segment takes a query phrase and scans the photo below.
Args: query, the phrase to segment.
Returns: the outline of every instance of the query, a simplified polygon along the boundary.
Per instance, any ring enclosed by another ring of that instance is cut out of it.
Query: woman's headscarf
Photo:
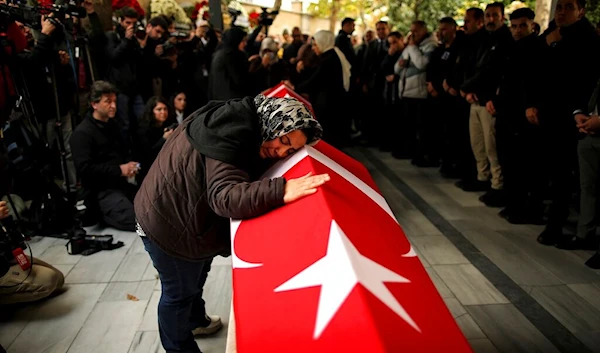
[[[335,36],[333,32],[324,30],[320,30],[313,36],[316,44],[322,53],[332,49],[336,52],[341,63],[342,67],[343,81],[344,89],[348,92],[350,88],[351,69],[351,65],[341,50],[335,46]]]
[[[270,98],[261,94],[255,97],[254,101],[260,121],[260,126],[263,142],[275,139],[297,130],[311,130],[312,134],[307,134],[307,145],[313,145],[318,142],[321,138],[323,131],[321,126],[303,103],[293,98]]]
[[[271,53],[273,53],[272,60],[271,58],[270,64],[274,64],[278,62],[277,51],[278,53],[278,47],[276,42],[271,38],[267,38],[269,37],[263,39],[261,43],[260,53],[261,59],[264,55],[266,50],[270,50]]]

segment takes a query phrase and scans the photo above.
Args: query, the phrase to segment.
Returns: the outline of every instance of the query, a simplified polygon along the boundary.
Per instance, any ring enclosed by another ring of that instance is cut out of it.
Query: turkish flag
[[[281,82],[280,84],[262,93],[267,97],[286,98],[293,98],[298,100],[307,106],[307,107],[314,116],[314,111],[312,106],[310,102],[305,98],[301,95],[297,93]]]
[[[329,173],[331,179],[317,193],[254,219],[232,222],[234,308],[236,324],[237,348],[239,353],[376,352],[468,352],[472,351],[389,208],[366,169],[360,163],[321,141],[314,147],[306,147],[273,167],[267,177],[283,176],[289,179],[299,177],[311,172],[315,174]]]

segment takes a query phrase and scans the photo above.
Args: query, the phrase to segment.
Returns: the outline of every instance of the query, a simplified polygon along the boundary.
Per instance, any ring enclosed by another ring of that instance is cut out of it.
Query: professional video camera
[[[278,10],[274,10],[270,12],[266,9],[268,8],[263,7],[259,19],[259,24],[265,27],[268,27],[272,25],[275,18],[279,13],[279,11]]]
[[[0,4],[0,18],[3,22],[16,21],[20,22],[34,29],[41,29],[42,19],[43,15],[57,26],[65,22],[67,15],[71,17],[82,18],[86,17],[86,10],[73,0],[68,3],[64,3],[60,0],[49,6],[31,6],[23,2],[16,0],[8,0],[7,3]]]
[[[85,256],[90,255],[103,250],[113,250],[124,246],[124,243],[120,241],[116,243],[113,243],[113,235],[88,235],[82,230],[74,232],[71,237],[69,242],[66,245],[68,253],[72,255],[76,255],[80,254]]]

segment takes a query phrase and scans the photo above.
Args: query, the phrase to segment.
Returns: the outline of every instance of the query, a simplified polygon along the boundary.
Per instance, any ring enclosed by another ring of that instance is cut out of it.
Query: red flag
[[[365,169],[357,162],[321,141],[313,148],[308,146],[270,170],[269,177],[283,175],[287,178],[297,178],[311,171],[315,174],[328,173],[332,178],[317,193],[255,219],[232,222],[234,307],[236,322],[237,349],[239,353],[352,352],[413,352],[472,352],[467,342],[434,286],[388,206]]]

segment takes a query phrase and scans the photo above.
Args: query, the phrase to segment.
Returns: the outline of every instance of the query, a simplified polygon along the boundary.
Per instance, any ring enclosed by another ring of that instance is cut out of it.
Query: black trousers
[[[120,230],[134,232],[136,223],[133,203],[133,199],[135,195],[135,189],[132,184],[132,188],[128,189],[114,189],[104,190],[97,193],[97,205],[103,222],[112,227]]]
[[[419,149],[417,145],[417,129],[422,118],[426,103],[426,99],[402,98],[400,102],[402,109],[402,113],[399,120],[397,122],[397,129],[399,137],[394,147],[394,152],[409,158],[416,158]]]
[[[525,115],[516,111],[511,113],[499,114],[496,121],[496,136],[497,152],[504,176],[504,187],[507,199],[507,207],[526,213],[536,213],[541,214],[543,210],[543,192],[547,180],[543,171],[547,164],[542,146],[541,132],[539,127],[527,124]]]
[[[572,124],[556,126],[544,127],[543,134],[543,143],[544,151],[540,154],[546,158],[544,161],[546,167],[545,170],[550,180],[550,195],[551,203],[548,214],[548,228],[558,230],[562,229],[568,217],[573,193],[579,190],[578,177],[578,160],[577,151],[578,137],[574,121]],[[572,116],[560,116],[563,120],[568,119],[569,123],[573,121]]]
[[[440,124],[443,129],[443,135],[441,139],[442,150],[441,155],[443,166],[455,168],[461,180],[476,180],[477,172],[475,159],[472,150],[470,139],[469,126],[470,106],[464,99],[458,96],[443,95],[440,99],[439,108],[439,120]]]

